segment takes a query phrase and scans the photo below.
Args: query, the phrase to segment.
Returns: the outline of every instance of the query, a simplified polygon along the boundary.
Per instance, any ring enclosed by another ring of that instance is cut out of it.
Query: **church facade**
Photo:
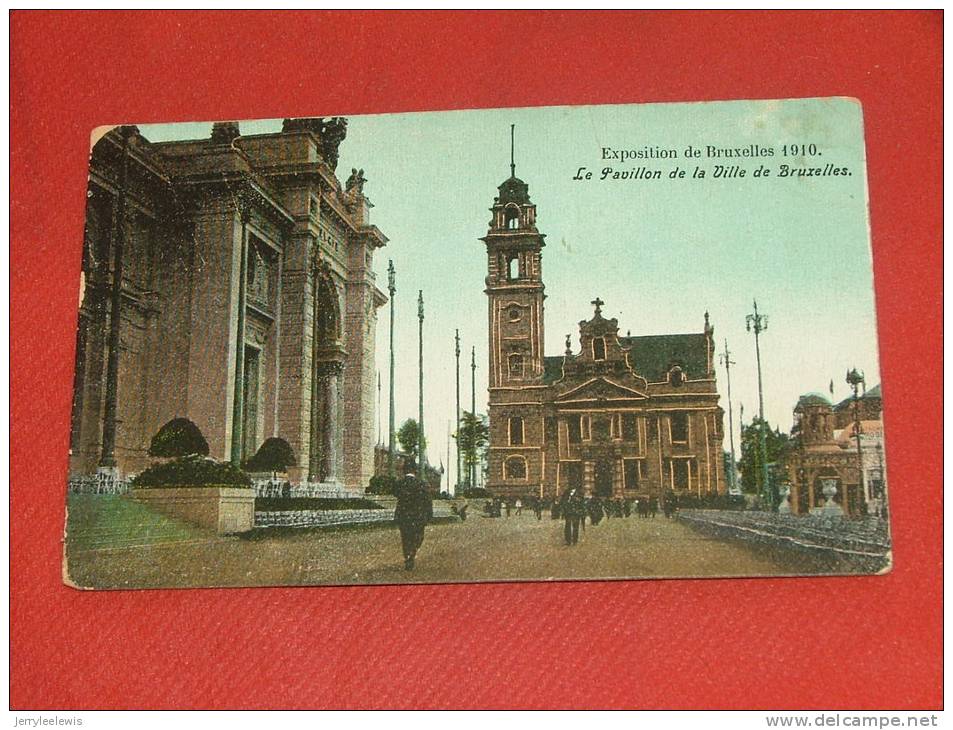
[[[715,377],[713,330],[705,313],[703,329],[697,333],[638,336],[620,335],[617,320],[602,317],[602,300],[594,299],[592,317],[580,322],[576,342],[567,334],[563,355],[544,355],[544,285],[541,259],[546,237],[537,228],[536,208],[530,199],[528,185],[516,177],[513,164],[510,177],[499,186],[487,235],[481,239],[487,251],[486,291],[489,307],[489,405],[488,490],[502,496],[555,498],[572,485],[583,487],[587,493],[609,498],[656,496],[671,490],[678,494],[726,493],[723,451],[723,418]]]
[[[298,458],[292,480],[341,484],[362,491],[373,472],[376,316],[386,299],[375,283],[373,255],[388,239],[370,222],[362,172],[353,171],[344,186],[336,175],[339,147],[346,135],[346,119],[285,119],[281,133],[242,136],[237,122],[216,123],[208,139],[151,143],[134,126],[113,129],[95,143],[91,154],[71,430],[71,477],[107,471],[125,477],[148,466],[148,446],[159,427],[174,417],[187,417],[198,425],[209,442],[211,457],[240,463],[250,457],[268,436],[286,438]]]

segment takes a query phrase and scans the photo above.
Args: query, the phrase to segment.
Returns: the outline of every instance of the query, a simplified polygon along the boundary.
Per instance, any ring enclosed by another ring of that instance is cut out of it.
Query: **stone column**
[[[595,466],[594,462],[590,459],[583,462],[583,469],[584,493],[587,495],[592,495],[594,491],[594,478]]]
[[[312,369],[310,407],[310,426],[308,472],[307,478],[308,482],[322,482],[322,436],[326,425],[324,418],[323,395],[326,389],[326,378],[320,374],[320,365],[314,357]]]
[[[338,390],[341,367],[338,362],[324,364],[321,370],[320,377],[323,393],[323,423],[321,447],[323,467],[321,471],[321,482],[338,482],[338,472],[337,453],[339,429],[338,404]]]

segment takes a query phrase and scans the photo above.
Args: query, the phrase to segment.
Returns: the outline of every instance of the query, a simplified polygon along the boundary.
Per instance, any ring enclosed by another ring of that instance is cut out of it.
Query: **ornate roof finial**
[[[601,316],[601,307],[606,303],[598,297],[597,297],[590,302],[595,308],[595,316]]]
[[[571,334],[566,334],[565,339],[565,354],[568,356],[572,354],[571,338]]]
[[[511,124],[511,177],[515,177],[515,124]]]

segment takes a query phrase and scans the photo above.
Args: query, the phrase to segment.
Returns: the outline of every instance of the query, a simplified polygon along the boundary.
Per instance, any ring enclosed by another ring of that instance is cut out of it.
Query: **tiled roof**
[[[666,380],[668,371],[675,365],[679,365],[687,379],[700,379],[708,376],[708,341],[706,335],[702,333],[655,335],[627,337],[618,337],[622,348],[630,348],[629,361],[635,371],[649,382],[660,382]]]

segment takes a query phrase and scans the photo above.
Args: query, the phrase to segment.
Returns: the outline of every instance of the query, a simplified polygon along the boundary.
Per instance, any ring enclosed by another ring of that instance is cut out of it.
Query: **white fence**
[[[123,494],[129,491],[131,481],[127,478],[120,478],[113,474],[103,472],[93,475],[75,477],[68,479],[68,492],[75,494]]]
[[[255,527],[304,527],[375,523],[392,521],[394,517],[394,509],[370,509],[366,510],[305,510],[283,511],[255,511]]]
[[[252,479],[256,497],[271,498],[291,497],[296,498],[333,498],[340,499],[363,498],[363,494],[347,490],[340,483],[334,482],[304,482],[296,483],[282,480],[264,479]]]

